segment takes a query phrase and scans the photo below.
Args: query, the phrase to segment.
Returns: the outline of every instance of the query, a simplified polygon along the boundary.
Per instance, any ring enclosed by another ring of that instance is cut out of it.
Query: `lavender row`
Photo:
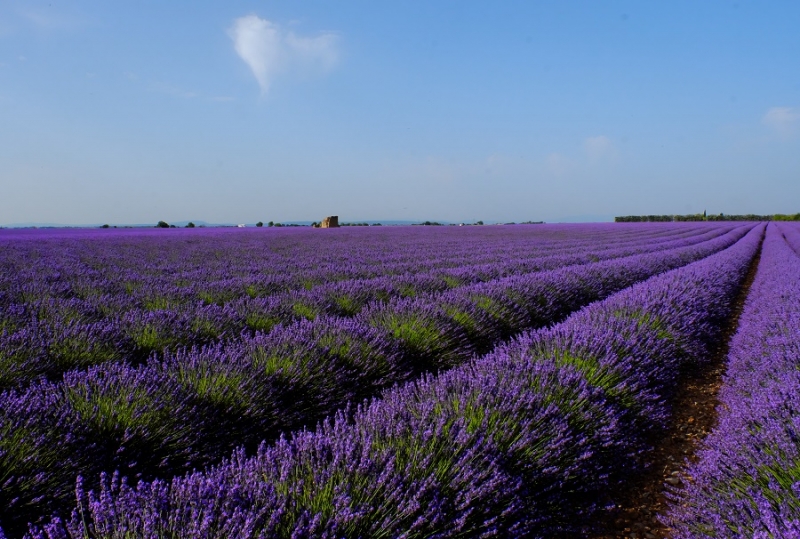
[[[739,328],[731,341],[728,367],[720,394],[719,423],[706,440],[697,462],[689,466],[686,474],[693,479],[684,490],[674,493],[672,508],[667,521],[679,538],[800,538],[800,384],[800,261],[773,223],[768,230],[759,267],[741,316]]]
[[[149,237],[141,238],[133,249],[121,238],[105,238],[104,242],[74,241],[65,245],[44,241],[5,244],[0,264],[4,270],[0,276],[0,305],[34,305],[39,301],[58,299],[84,300],[87,304],[84,315],[88,321],[104,316],[108,298],[123,302],[112,307],[116,311],[132,309],[157,310],[185,303],[223,304],[238,297],[263,297],[279,291],[310,288],[335,281],[432,272],[436,256],[452,257],[453,241],[442,235],[431,234],[428,240],[430,247],[412,259],[410,268],[401,268],[359,246],[363,237],[335,243],[343,253],[337,263],[327,260],[329,253],[307,249],[303,252],[288,251],[296,257],[271,257],[272,251],[281,251],[273,242],[254,243],[238,238],[228,238],[233,247],[224,243],[225,250],[214,242],[202,248],[194,246],[198,239],[213,240],[215,236],[195,238],[195,243],[165,243]],[[590,260],[595,249],[605,250],[631,242],[609,233],[598,234],[594,227],[584,227],[569,232],[560,242],[553,241],[563,229],[554,230],[549,242],[546,235],[509,236],[502,242],[487,243],[468,238],[458,244],[458,249],[469,247],[470,258],[451,258],[449,268],[484,267],[485,271],[494,272],[493,266],[511,260],[506,271],[518,272],[543,257],[573,253],[585,254],[578,261]],[[685,230],[662,230],[658,235],[677,238],[715,230],[704,227]],[[639,234],[638,243],[660,240],[651,234]],[[312,246],[320,247],[308,238],[294,238]],[[76,315],[74,304],[67,314]],[[403,252],[400,243],[393,252]],[[388,239],[399,240],[391,234]]]
[[[42,257],[45,264],[31,265],[29,277],[9,267],[6,273],[20,291],[17,295],[6,292],[8,307],[18,307],[11,318],[3,316],[3,324],[7,325],[26,316],[45,320],[62,318],[68,321],[81,320],[89,322],[101,320],[112,314],[133,310],[156,311],[178,307],[185,304],[221,305],[240,298],[259,298],[281,290],[280,286],[252,281],[253,270],[239,276],[227,266],[225,279],[214,273],[213,264],[207,264],[200,270],[193,269],[190,254],[177,250],[190,260],[176,265],[170,256],[156,267],[159,273],[171,276],[178,272],[178,279],[165,282],[148,272],[138,260],[133,267],[119,267],[108,260],[109,252],[95,252],[82,245],[72,247],[93,260],[92,266],[110,266],[118,273],[126,273],[121,277],[105,278],[101,275],[94,281],[74,283],[87,273],[79,262],[65,263],[61,252]],[[429,259],[421,258],[414,263],[417,268],[427,268],[422,272],[407,273],[390,266],[379,266],[382,276],[404,276],[411,281],[397,283],[413,291],[417,287],[434,287],[440,289],[483,280],[490,280],[504,275],[553,268],[562,265],[600,259],[596,252],[620,247],[618,238],[612,237],[590,247],[573,238],[554,252],[530,248],[495,258],[489,263],[477,265],[473,263],[454,266],[449,273],[430,271]],[[298,280],[297,289],[313,288],[319,280],[326,285],[341,281],[333,270],[326,265],[314,277],[287,265],[280,274],[281,278]],[[367,258],[349,260],[348,266],[376,271],[374,265]],[[641,246],[645,240],[651,249],[660,242],[646,236],[634,244]],[[144,290],[129,279],[136,273],[147,285]],[[686,234],[679,234],[665,241],[681,240]],[[700,236],[707,238],[716,232],[713,228]],[[62,313],[58,313],[60,300],[66,300]],[[123,247],[116,244],[109,247],[110,253]],[[47,274],[55,265],[59,270],[51,275]],[[8,303],[11,296],[16,296],[18,301]],[[447,245],[439,245],[439,250],[446,250]],[[477,248],[474,257],[482,255]],[[635,254],[635,249],[627,254]]]
[[[776,223],[778,230],[792,249],[800,256],[800,228],[797,224],[791,223]]]
[[[121,362],[67,373],[62,382],[37,383],[26,391],[0,394],[0,438],[25,442],[0,457],[0,496],[13,514],[27,516],[33,508],[54,508],[70,496],[76,474],[95,475],[102,470],[122,469],[129,476],[169,475],[216,460],[239,444],[254,446],[263,439],[275,439],[280,432],[311,424],[349,402],[373,395],[389,385],[415,377],[421,372],[453,367],[522,329],[550,324],[585,304],[653,275],[709,255],[734,243],[747,229],[738,230],[700,245],[479,284],[429,298],[399,299],[371,306],[353,320],[330,317],[280,326],[267,335],[245,336],[241,342],[186,350],[135,368]]]
[[[669,417],[668,401],[686,367],[703,361],[730,313],[734,299],[760,243],[763,227],[759,227],[730,249],[639,284],[583,310],[556,327],[532,332],[475,362],[395,388],[379,399],[350,413],[342,411],[313,431],[298,432],[249,458],[239,450],[224,464],[169,481],[141,482],[133,487],[116,475],[102,479],[100,493],[86,492],[80,480],[77,489],[79,506],[66,522],[58,518],[27,536],[36,539],[139,537],[245,538],[266,537],[525,537],[580,533],[602,503],[608,488],[638,470],[649,434],[662,428]]]
[[[462,287],[474,281],[490,280],[504,274],[482,270],[476,273],[454,272],[447,278],[440,275],[389,276],[378,279],[341,282],[316,287],[310,291],[285,293],[265,298],[249,298],[232,301],[227,305],[184,305],[150,311],[138,309],[119,296],[101,296],[89,301],[76,298],[43,300],[24,305],[12,305],[5,310],[4,321],[16,320],[20,327],[0,332],[0,350],[4,351],[0,364],[0,389],[24,385],[40,374],[53,378],[68,370],[123,359],[142,362],[154,352],[239,338],[242,331],[267,331],[276,325],[303,318],[312,319],[320,315],[353,316],[369,303],[397,297],[445,292],[453,286]],[[616,258],[642,252],[701,243],[719,236],[722,229],[715,228],[702,234],[646,244],[641,243],[615,248],[599,248],[579,260],[572,256],[556,256],[532,263],[530,269],[584,262],[590,257],[596,259]]]
[[[146,308],[149,297],[161,289],[190,290],[203,297],[203,287],[195,288],[193,283],[228,283],[234,293],[268,294],[275,290],[306,287],[341,279],[374,277],[386,274],[416,273],[420,268],[419,260],[425,260],[424,270],[494,262],[515,256],[525,259],[555,252],[566,247],[586,248],[598,241],[626,241],[625,234],[608,228],[585,226],[577,229],[533,229],[529,227],[485,233],[440,232],[388,229],[384,231],[338,231],[323,233],[291,231],[275,234],[189,231],[176,236],[137,232],[69,235],[49,231],[27,237],[26,241],[0,232],[4,256],[0,258],[3,269],[0,280],[3,302],[27,303],[44,295],[60,297],[89,297],[124,293],[139,297]],[[696,231],[697,229],[634,230],[627,236],[643,238]],[[29,288],[28,283],[43,281],[47,286],[40,290]],[[566,243],[560,236],[566,231],[570,237]]]

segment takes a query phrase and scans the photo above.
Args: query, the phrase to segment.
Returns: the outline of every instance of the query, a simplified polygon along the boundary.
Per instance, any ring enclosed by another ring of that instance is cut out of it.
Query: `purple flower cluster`
[[[759,266],[741,317],[738,330],[731,340],[727,371],[720,394],[719,423],[706,440],[698,462],[690,466],[687,472],[692,479],[684,490],[673,493],[674,502],[667,521],[675,530],[675,538],[800,538],[800,369],[800,259],[787,243],[794,231],[795,246],[799,246],[797,230],[790,226],[771,224],[768,229]]]
[[[0,455],[0,498],[10,514],[3,519],[7,526],[54,510],[71,498],[75,476],[96,477],[103,470],[117,470],[133,479],[172,475],[217,461],[237,445],[254,450],[261,440],[275,440],[280,433],[311,425],[350,402],[373,396],[393,384],[411,379],[424,372],[453,367],[523,329],[549,324],[588,303],[655,274],[697,260],[731,245],[751,227],[740,227],[699,243],[682,238],[684,246],[638,255],[545,272],[518,275],[411,298],[400,297],[368,303],[357,315],[347,318],[326,315],[276,325],[269,333],[243,334],[235,341],[169,351],[137,367],[124,362],[108,362],[82,370],[68,370],[60,381],[40,381],[26,388],[0,394],[0,436],[19,449]]]
[[[271,445],[262,444],[252,458],[242,449],[220,465],[166,481],[142,481],[133,486],[116,474],[102,477],[100,492],[87,491],[78,481],[78,506],[69,520],[53,519],[48,525],[31,531],[30,538],[193,537],[527,537],[580,532],[603,502],[609,487],[626,479],[638,469],[650,434],[662,428],[669,417],[669,399],[685,369],[704,360],[731,312],[732,304],[761,241],[764,228],[760,225],[728,249],[631,287],[587,307],[556,326],[528,332],[483,357],[438,374],[428,374],[385,392],[381,399],[337,413],[312,431],[302,430]]]

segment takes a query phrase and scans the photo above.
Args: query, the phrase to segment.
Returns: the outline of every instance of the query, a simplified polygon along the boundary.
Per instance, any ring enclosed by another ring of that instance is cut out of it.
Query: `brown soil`
[[[626,486],[626,490],[616,496],[618,505],[606,513],[598,524],[601,533],[590,535],[592,539],[633,538],[639,539],[670,538],[670,529],[659,521],[668,507],[665,492],[693,479],[685,473],[686,463],[697,461],[696,453],[706,436],[716,425],[717,417],[718,395],[726,365],[729,340],[736,331],[743,306],[756,272],[761,253],[759,248],[735,303],[734,310],[720,339],[720,344],[709,363],[687,374],[683,381],[673,402],[673,425],[654,442],[654,448],[649,457],[649,471],[636,478]]]

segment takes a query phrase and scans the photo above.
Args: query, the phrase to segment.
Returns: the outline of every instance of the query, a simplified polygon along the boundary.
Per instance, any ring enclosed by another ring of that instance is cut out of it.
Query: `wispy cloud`
[[[797,125],[800,124],[800,110],[790,107],[771,107],[764,115],[762,119],[762,123],[784,135],[792,133]]]
[[[616,149],[611,139],[603,135],[598,136],[585,138],[584,145],[586,153],[590,161],[597,161],[614,157],[616,153]]]
[[[287,32],[278,24],[254,15],[249,15],[235,20],[228,32],[234,43],[234,47],[237,53],[252,71],[261,89],[262,94],[267,94],[276,76],[291,70],[316,73],[324,73],[330,71],[337,65],[339,58],[338,36],[332,33],[324,33],[315,37],[298,36],[291,31]]]
[[[286,36],[286,43],[294,60],[301,68],[306,69],[319,70],[326,73],[335,67],[339,60],[338,41],[338,36],[331,33],[327,33],[314,37],[303,37],[290,32]]]

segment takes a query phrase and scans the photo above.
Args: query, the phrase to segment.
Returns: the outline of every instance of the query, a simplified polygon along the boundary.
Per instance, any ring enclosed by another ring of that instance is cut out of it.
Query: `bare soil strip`
[[[720,345],[714,352],[710,362],[687,373],[673,401],[673,420],[670,428],[653,442],[654,449],[648,456],[650,464],[649,471],[632,481],[623,492],[615,495],[618,505],[609,511],[597,524],[598,533],[588,535],[593,539],[613,539],[620,538],[643,539],[662,539],[671,537],[671,530],[659,522],[658,517],[664,513],[668,505],[665,493],[667,489],[677,487],[693,479],[685,473],[686,461],[696,462],[696,453],[707,434],[713,429],[717,421],[718,395],[726,365],[730,339],[736,331],[741,313],[761,257],[761,246],[750,267],[744,283],[735,301],[734,310],[720,339]]]

